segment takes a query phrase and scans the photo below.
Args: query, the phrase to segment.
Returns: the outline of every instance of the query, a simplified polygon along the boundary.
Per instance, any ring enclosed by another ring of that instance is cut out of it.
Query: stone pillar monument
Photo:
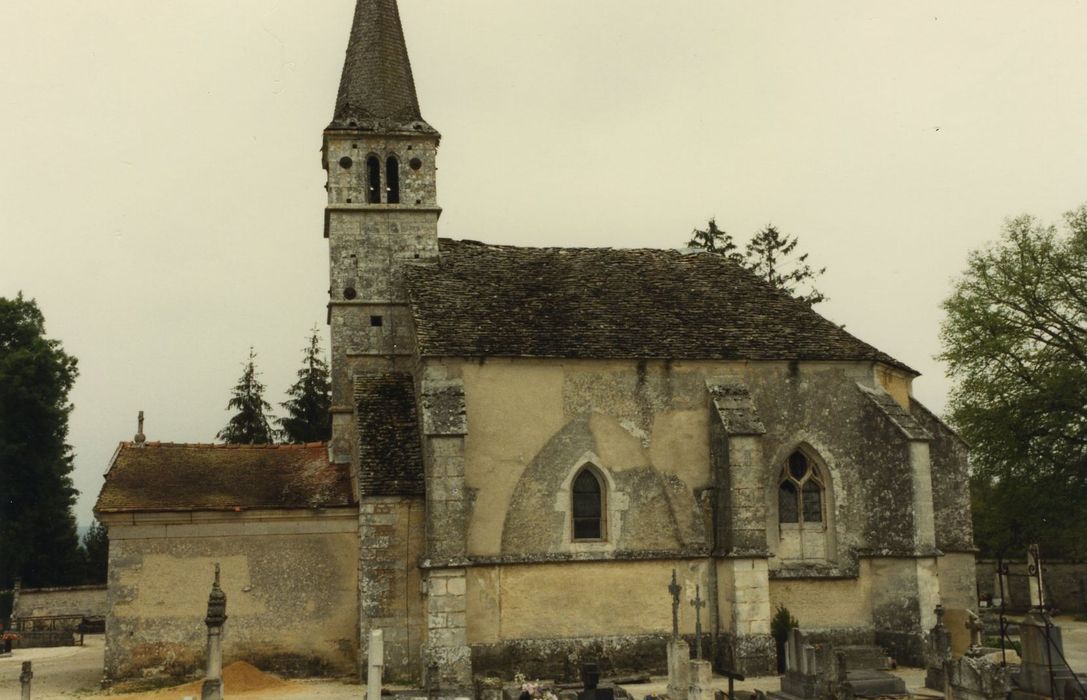
[[[690,654],[689,645],[679,636],[678,615],[682,587],[678,584],[675,569],[673,569],[671,582],[667,588],[672,598],[672,636],[667,645],[668,683],[668,695],[671,700],[680,700],[686,696],[689,691],[689,668]]]
[[[384,663],[384,653],[383,630],[373,628],[370,632],[370,638],[368,647],[367,700],[380,700],[381,696],[382,678]]]
[[[22,662],[22,670],[19,678],[21,686],[21,700],[31,700],[31,681],[33,676],[32,667],[32,662],[28,661]]]
[[[226,608],[226,596],[220,586],[220,565],[216,562],[215,569],[215,576],[211,591],[209,595],[207,616],[205,620],[208,630],[206,678],[202,687],[201,700],[223,700],[222,665],[222,632],[227,616],[225,612]]]

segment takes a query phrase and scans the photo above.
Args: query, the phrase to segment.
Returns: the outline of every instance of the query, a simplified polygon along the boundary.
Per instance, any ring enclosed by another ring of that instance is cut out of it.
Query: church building
[[[692,642],[699,615],[706,657],[751,676],[777,672],[770,620],[779,607],[840,643],[880,644],[902,664],[917,664],[935,610],[975,607],[974,561],[965,444],[911,395],[916,372],[718,254],[642,249],[515,247],[439,237],[438,132],[422,117],[395,0],[358,0],[334,114],[322,137],[328,199],[323,223],[329,247],[334,436],[328,445],[234,446],[124,442],[112,459],[96,509],[111,538],[106,665],[109,678],[184,674],[201,667],[204,603],[216,561],[228,599],[225,656],[287,673],[364,673],[369,631],[383,629],[387,679],[466,690],[482,675],[570,678],[584,661],[600,662],[603,672],[663,669],[672,626],[671,575],[682,586],[678,631]]]

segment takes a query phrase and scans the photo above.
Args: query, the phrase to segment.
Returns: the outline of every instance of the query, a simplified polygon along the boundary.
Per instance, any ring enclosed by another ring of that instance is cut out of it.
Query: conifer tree
[[[692,237],[688,242],[688,247],[697,248],[722,255],[735,262],[743,264],[743,258],[731,235],[718,227],[715,218],[710,218],[705,230],[695,228],[692,232]]]
[[[107,583],[109,541],[106,527],[96,519],[83,537],[82,542],[87,564],[86,577],[86,583],[91,584]]]
[[[287,391],[289,399],[280,405],[288,411],[288,416],[278,420],[285,440],[292,443],[302,443],[328,441],[331,436],[331,387],[328,364],[322,355],[318,330],[314,327],[304,352],[303,365],[297,374],[297,380]]]
[[[772,224],[755,234],[746,246],[744,256],[744,266],[776,288],[783,290],[809,304],[813,305],[826,300],[825,296],[814,287],[813,282],[818,276],[824,273],[826,268],[815,270],[807,263],[808,253],[796,256],[794,261],[790,259],[798,244],[798,237],[781,234]],[[806,294],[799,294],[800,286],[810,287]]]
[[[255,366],[256,355],[251,347],[249,357],[244,366],[243,373],[233,391],[233,397],[228,401],[227,409],[236,411],[229,421],[226,427],[217,434],[217,438],[228,444],[268,444],[274,442],[275,432],[266,413],[271,407],[263,397],[266,386],[258,380],[259,374]]]
[[[77,584],[83,580],[83,565],[72,508],[77,494],[70,477],[73,466],[71,447],[66,443],[71,406],[67,397],[78,374],[76,359],[65,353],[59,341],[45,338],[44,318],[36,303],[20,294],[13,299],[0,298],[0,589],[9,589],[16,577],[27,587]]]
[[[715,219],[711,217],[705,230],[695,229],[687,245],[723,256],[749,270],[770,284],[811,305],[825,301],[826,297],[814,287],[814,282],[827,268],[813,269],[807,261],[808,253],[792,257],[798,245],[798,238],[781,234],[772,224],[754,235],[741,254],[732,236],[717,226]],[[805,287],[809,291],[801,293]]]

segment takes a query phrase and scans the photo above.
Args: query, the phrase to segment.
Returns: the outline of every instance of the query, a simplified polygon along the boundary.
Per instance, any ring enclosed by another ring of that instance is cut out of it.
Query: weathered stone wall
[[[642,648],[670,628],[666,589],[671,560],[698,561],[707,572],[705,629],[719,631],[721,647],[734,654],[749,654],[752,670],[773,659],[767,650],[769,617],[777,602],[796,605],[819,627],[864,635],[900,628],[905,636],[888,641],[910,656],[939,597],[927,434],[909,414],[909,377],[864,363],[765,363],[491,359],[425,361],[422,382],[452,382],[463,387],[466,409],[463,451],[467,544],[464,556],[440,557],[427,566],[467,566],[467,636],[474,657],[491,664],[505,653],[542,653],[538,645],[571,654],[590,640],[618,635],[643,640],[629,648]],[[825,539],[826,558],[797,561],[765,553],[778,551],[777,484],[783,464],[798,447],[815,456],[827,486],[824,523],[807,535]],[[595,466],[606,487],[604,541],[574,542],[570,533],[570,483],[586,464]],[[747,429],[728,424],[737,410],[756,422]],[[709,565],[715,554],[732,557],[728,572]],[[754,514],[765,522],[719,522],[740,513]],[[961,566],[945,566],[960,598]],[[714,398],[714,387],[731,387],[740,393]],[[733,569],[742,564],[762,571],[740,576]],[[957,464],[941,472],[948,483],[957,477]],[[937,451],[946,463],[961,456],[953,450]],[[730,488],[728,499],[715,498],[714,488]],[[659,578],[658,593],[645,582]]]
[[[358,649],[358,513],[353,507],[320,511],[257,511],[237,513],[201,513],[114,515],[102,516],[110,531],[108,602],[111,613],[107,619],[105,671],[109,679],[149,676],[183,677],[203,669],[207,631],[203,621],[215,563],[222,564],[222,586],[228,597],[223,649],[225,663],[243,659],[263,669],[291,675],[355,674]]]
[[[30,589],[20,589],[13,611],[13,617],[21,618],[47,616],[57,616],[78,615],[88,617],[104,617],[108,611],[107,600],[107,586],[103,585]]]
[[[1053,561],[1043,561],[1043,581],[1047,600],[1063,612],[1087,612],[1087,562]],[[1023,562],[1009,562],[1009,575],[1006,579],[1008,589],[1006,605],[1013,611],[1025,611],[1031,606],[1026,575],[1025,553]],[[999,597],[999,590],[995,584],[996,560],[977,560],[976,569],[977,592],[981,596]]]
[[[937,560],[940,585],[941,603],[948,609],[960,609],[977,610],[977,583],[975,558],[973,553],[948,552]]]
[[[663,668],[665,643],[671,632],[671,600],[668,587],[674,567],[683,590],[679,614],[679,632],[690,639],[695,633],[695,613],[692,604],[698,584],[703,600],[710,601],[713,595],[713,572],[708,560],[661,560],[649,561],[556,562],[551,564],[478,566],[467,569],[467,630],[476,674],[514,669],[542,677],[575,676],[582,661],[600,661],[606,671]],[[710,605],[701,611],[707,649],[715,626]]]
[[[360,556],[359,561],[359,605],[361,614],[359,656],[360,677],[365,677],[370,629],[383,629],[385,669],[384,679],[395,682],[419,682],[422,661],[420,647],[426,635],[423,613],[422,581],[418,563],[424,552],[424,529],[425,507],[422,498],[364,498],[359,507]]]
[[[914,400],[910,404],[912,416],[933,436],[929,449],[930,455],[934,512],[937,548],[946,553],[951,552],[972,553],[974,549],[967,455],[968,449],[965,443],[945,424],[921,404]]]

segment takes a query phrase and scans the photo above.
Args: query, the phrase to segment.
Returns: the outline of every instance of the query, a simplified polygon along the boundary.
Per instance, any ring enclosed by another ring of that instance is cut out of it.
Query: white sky
[[[1087,199],[1087,2],[727,2],[720,0],[400,0],[424,117],[444,134],[439,160],[440,234],[506,244],[677,247],[711,215],[741,240],[771,220],[828,269],[819,287],[832,298],[818,310],[921,372],[915,394],[937,412],[943,409],[948,385],[937,362],[940,304],[970,250],[997,236],[1004,217],[1028,211],[1050,222]],[[75,449],[80,521],[86,523],[115,444],[133,436],[137,410],[146,410],[151,440],[208,442],[227,420],[226,400],[252,344],[274,405],[294,378],[309,327],[324,321],[327,284],[321,132],[331,117],[354,0],[49,0],[2,0],[0,13],[0,296],[23,291],[41,304],[50,334],[81,361],[69,438]]]

